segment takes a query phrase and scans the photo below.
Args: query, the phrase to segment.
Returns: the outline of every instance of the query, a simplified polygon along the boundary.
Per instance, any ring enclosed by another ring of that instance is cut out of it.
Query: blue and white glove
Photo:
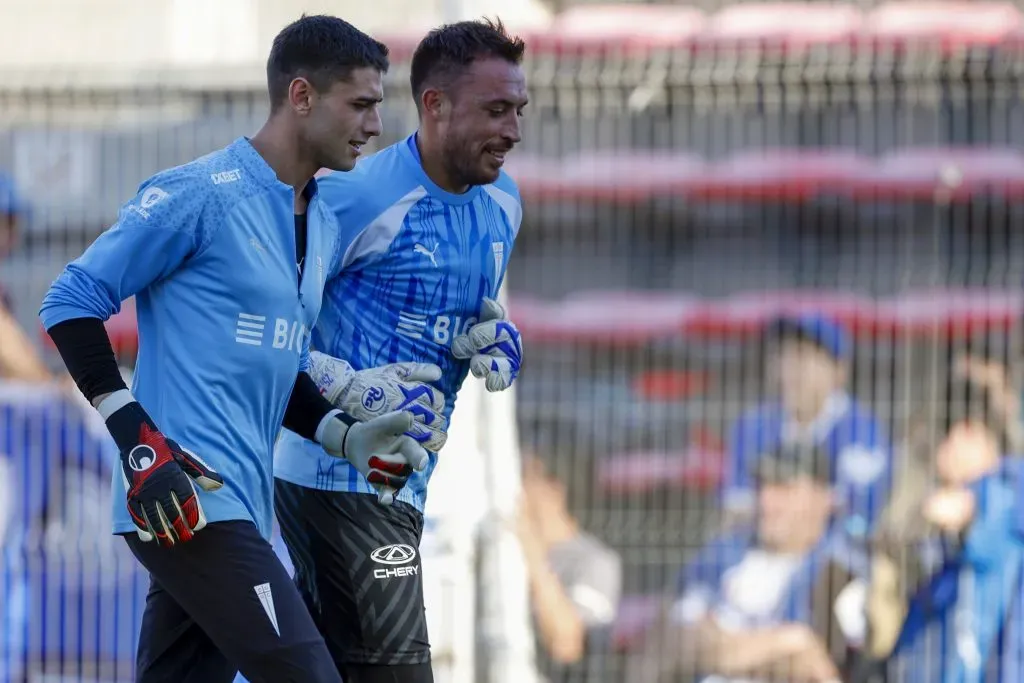
[[[441,379],[442,371],[437,365],[422,363],[398,363],[360,371],[354,370],[349,363],[314,350],[310,355],[310,365],[308,372],[326,399],[353,418],[362,422],[393,412],[405,411],[413,415],[414,423],[409,435],[430,452],[439,452],[447,440],[447,421],[444,416],[445,396],[427,383]]]
[[[509,319],[503,306],[495,300],[484,297],[479,322],[472,326],[466,333],[455,338],[452,343],[452,354],[458,359],[470,359],[470,370],[475,377],[484,379],[487,390],[491,392],[503,391],[509,388],[518,376],[522,360],[522,344],[519,331]]]

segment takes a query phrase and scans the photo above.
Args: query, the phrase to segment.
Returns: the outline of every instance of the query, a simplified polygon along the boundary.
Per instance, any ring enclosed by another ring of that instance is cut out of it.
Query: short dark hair
[[[752,462],[750,469],[754,480],[760,484],[782,484],[802,477],[806,477],[820,484],[828,485],[831,480],[831,466],[829,454],[820,444],[783,444],[763,454]]]
[[[499,58],[518,65],[522,62],[525,51],[525,42],[520,38],[509,34],[500,20],[485,19],[478,21],[465,21],[442,26],[429,32],[416,48],[411,63],[410,81],[412,92],[418,107],[422,93],[428,86],[443,87],[449,84],[476,60],[490,57]]]
[[[355,68],[371,67],[386,73],[389,67],[388,48],[384,45],[340,18],[326,15],[304,16],[282,29],[274,39],[267,63],[268,90],[273,110],[286,98],[289,85],[297,77],[304,77],[318,90],[328,90],[333,82],[346,79]]]

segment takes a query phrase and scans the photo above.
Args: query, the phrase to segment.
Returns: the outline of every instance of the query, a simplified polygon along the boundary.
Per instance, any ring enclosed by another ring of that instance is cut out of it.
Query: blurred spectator
[[[13,179],[7,174],[0,172],[0,261],[6,259],[13,251],[17,243],[22,220],[29,212],[29,207],[17,192]]]
[[[961,378],[973,384],[986,393],[986,400],[992,412],[992,418],[997,421],[1007,440],[1007,452],[1024,456],[1024,428],[1020,389],[1015,384],[1009,362],[987,354],[975,353],[964,353],[957,358],[953,368],[954,376]]]
[[[752,462],[763,454],[784,446],[820,446],[828,456],[839,507],[837,518],[852,536],[865,537],[884,504],[892,467],[890,446],[881,423],[870,411],[852,398],[847,389],[853,345],[840,325],[820,315],[778,319],[767,328],[764,341],[768,356],[769,378],[778,388],[778,398],[764,403],[741,416],[730,436],[725,498],[726,511],[734,517],[749,513],[753,507],[753,489],[749,474]]]
[[[660,683],[678,680],[687,675],[703,683],[749,683],[765,681],[839,681],[864,633],[855,623],[837,618],[851,608],[840,603],[856,601],[867,568],[864,556],[850,548],[845,535],[835,532],[831,523],[835,508],[831,482],[831,454],[824,448],[788,446],[753,463],[751,477],[758,486],[756,525],[724,536],[707,545],[683,571],[676,599],[648,639],[645,655],[632,661],[626,679],[632,683]]]
[[[11,315],[11,302],[0,285],[0,380],[7,379],[34,382],[42,382],[50,380],[51,376],[32,344]],[[28,212],[28,207],[18,194],[11,178],[0,171],[0,263],[7,259],[16,246],[22,221]]]
[[[1018,474],[1004,466],[1008,443],[1004,410],[992,388],[970,377],[954,380],[948,393],[946,426],[934,457],[937,485],[921,497],[919,505],[899,531],[883,528],[884,553],[874,565],[868,610],[871,653],[880,661],[892,656],[901,681],[908,683],[942,683],[971,680],[998,683],[1024,680],[1024,646],[1021,620],[1024,616],[1024,534],[1021,529]],[[928,562],[905,549],[927,547],[921,540],[921,527],[940,543],[945,555],[922,580],[913,571]],[[886,668],[877,666],[873,674],[860,677],[860,681],[882,680]]]
[[[567,505],[565,484],[547,473],[536,457],[528,457],[524,464],[522,498],[518,526],[518,535],[523,549],[530,585],[531,603],[543,655],[557,667],[579,663],[591,644],[608,630],[615,617],[621,589],[621,561],[617,554],[596,538],[582,531]]]
[[[109,437],[96,438],[85,419],[88,414],[57,385],[30,386],[0,382],[0,517],[7,515],[0,551],[0,653],[0,681],[10,680],[26,661],[38,661],[46,653],[45,663],[57,667],[63,662],[93,663],[117,658],[119,651],[130,656],[136,632],[133,621],[141,581],[126,547],[109,534],[111,506],[109,483],[117,451]],[[73,641],[43,640],[42,635],[66,628],[81,634]],[[101,621],[99,605],[106,605]]]

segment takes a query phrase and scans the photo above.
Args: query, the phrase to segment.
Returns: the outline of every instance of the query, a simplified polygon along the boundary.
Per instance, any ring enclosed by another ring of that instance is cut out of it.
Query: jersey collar
[[[263,184],[278,189],[284,189],[292,194],[292,187],[279,180],[276,173],[252,145],[250,140],[243,136],[235,140],[229,147],[231,151],[241,162],[246,171],[254,178]],[[318,189],[317,181],[311,177],[303,192],[307,199],[311,201],[316,196]]]
[[[401,157],[409,166],[429,195],[449,205],[460,205],[467,204],[476,199],[481,190],[481,186],[471,186],[466,192],[459,194],[449,192],[441,188],[433,182],[423,169],[420,155],[416,142],[416,134],[414,133],[403,142],[399,144],[399,153]]]

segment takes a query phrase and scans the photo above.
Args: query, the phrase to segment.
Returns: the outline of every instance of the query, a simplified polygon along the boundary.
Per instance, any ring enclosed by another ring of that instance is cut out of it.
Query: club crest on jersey
[[[364,409],[372,413],[376,413],[382,410],[386,405],[386,395],[384,389],[378,386],[370,386],[363,393],[361,400]]]
[[[504,259],[504,242],[497,241],[492,243],[492,252],[494,261],[495,275],[496,280],[500,278],[502,271]]]

